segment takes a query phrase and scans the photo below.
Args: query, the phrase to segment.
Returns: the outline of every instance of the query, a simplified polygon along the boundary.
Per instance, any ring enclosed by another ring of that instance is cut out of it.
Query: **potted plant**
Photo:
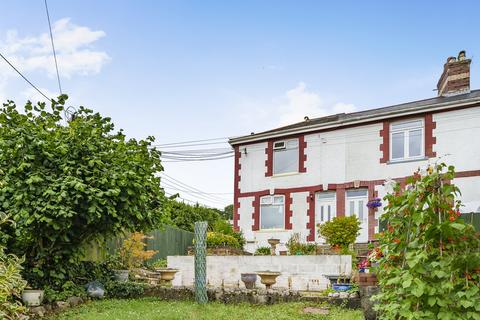
[[[120,254],[116,254],[112,256],[110,256],[107,260],[107,264],[109,268],[113,271],[115,278],[115,280],[119,281],[124,282],[128,281],[129,277],[129,271],[128,266],[126,262],[122,257]]]
[[[42,304],[44,297],[44,290],[34,289],[28,288],[28,287],[22,291],[22,300],[25,305],[29,307],[32,307],[39,306]]]

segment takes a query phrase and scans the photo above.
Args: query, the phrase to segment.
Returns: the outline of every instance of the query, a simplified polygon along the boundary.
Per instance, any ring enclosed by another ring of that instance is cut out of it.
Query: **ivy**
[[[382,217],[388,222],[387,230],[379,236],[380,246],[383,256],[379,259],[380,264],[377,271],[381,292],[373,298],[379,302],[376,306],[381,319],[480,319],[480,238],[471,225],[465,223],[460,217],[461,202],[457,198],[461,191],[451,182],[455,176],[454,167],[440,164],[429,168],[423,176],[417,171],[407,182],[408,186],[402,193],[398,185],[393,192],[384,198],[389,202]]]
[[[21,113],[13,101],[9,101],[0,108],[0,210],[8,214],[16,225],[5,230],[8,250],[25,257],[25,275],[31,286],[53,285],[57,287],[74,276],[73,271],[81,255],[81,246],[93,240],[117,235],[122,232],[148,229],[160,222],[162,215],[163,194],[157,174],[162,170],[160,152],[150,147],[155,138],[149,136],[146,140],[127,139],[122,130],[116,132],[112,120],[83,107],[79,107],[72,120],[66,123],[61,116],[67,98],[64,94],[48,108],[45,103],[32,104],[28,102]]]

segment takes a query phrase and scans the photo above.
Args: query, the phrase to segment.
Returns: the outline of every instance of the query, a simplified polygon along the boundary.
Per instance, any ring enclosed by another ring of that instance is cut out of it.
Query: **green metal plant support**
[[[195,264],[195,295],[197,303],[204,304],[208,302],[206,283],[206,239],[208,223],[204,221],[200,222],[195,222],[194,228],[195,250],[195,254],[194,258]]]

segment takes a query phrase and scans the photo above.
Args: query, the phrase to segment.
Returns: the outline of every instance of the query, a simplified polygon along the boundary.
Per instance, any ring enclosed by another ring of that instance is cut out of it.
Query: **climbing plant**
[[[461,203],[458,199],[459,189],[451,183],[455,176],[455,172],[452,166],[448,167],[444,164],[439,164],[434,167],[429,167],[425,174],[416,173],[407,182],[407,188],[403,192],[398,185],[392,194],[385,196],[388,203],[383,218],[388,222],[387,229],[379,237],[382,256],[379,260],[380,265],[377,271],[381,291],[375,298],[378,302],[376,307],[382,319],[480,319],[480,239],[474,228],[459,218]]]
[[[67,96],[62,95],[48,107],[45,103],[32,104],[28,102],[21,112],[12,100],[0,106],[0,210],[6,212],[16,224],[5,230],[7,247],[12,252],[25,257],[25,275],[31,286],[40,286],[48,284],[59,285],[72,276],[72,266],[79,262],[81,245],[97,238],[117,235],[122,232],[148,229],[159,222],[162,213],[163,193],[157,173],[162,170],[159,151],[152,148],[153,136],[145,140],[127,139],[122,130],[116,131],[111,120],[81,106],[68,122],[61,118]]]

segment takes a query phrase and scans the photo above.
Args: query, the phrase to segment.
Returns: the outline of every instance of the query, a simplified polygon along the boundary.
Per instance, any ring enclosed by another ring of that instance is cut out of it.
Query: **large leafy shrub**
[[[117,281],[111,281],[106,283],[105,289],[106,291],[106,296],[110,298],[137,298],[143,295],[145,290],[148,286],[147,284],[134,282],[130,281],[125,282]]]
[[[316,244],[312,243],[304,243],[300,241],[300,234],[298,233],[294,233],[289,239],[286,244],[287,248],[288,248],[290,255],[312,255],[316,254]]]
[[[25,275],[31,286],[53,285],[57,287],[74,276],[72,266],[78,262],[82,245],[100,237],[115,236],[122,232],[146,229],[160,222],[163,197],[158,172],[162,170],[160,152],[151,147],[153,136],[143,140],[127,139],[122,131],[115,131],[111,120],[81,106],[70,121],[65,123],[61,116],[67,96],[62,96],[48,109],[44,103],[34,105],[27,103],[23,112],[19,112],[14,102],[9,101],[0,108],[0,206],[16,223],[15,228],[11,227],[7,230],[9,251],[26,256]]]
[[[175,196],[173,196],[165,202],[164,207],[165,223],[172,225],[184,230],[193,232],[195,222],[200,221],[207,221],[209,226],[213,226],[217,221],[223,219],[221,210],[205,207],[198,204],[192,205],[181,202],[175,200]]]
[[[20,297],[22,291],[26,285],[26,283],[22,278],[20,272],[22,270],[21,263],[24,261],[12,254],[6,254],[4,246],[0,244],[0,319],[20,319],[25,312],[25,309],[18,300]],[[0,227],[4,224],[8,222],[7,216],[3,213],[0,213]],[[2,230],[0,228],[0,235],[2,234]]]
[[[212,247],[217,247],[228,246],[241,249],[241,247],[240,243],[238,241],[235,237],[218,232],[207,232],[207,247],[211,248]]]
[[[340,249],[344,251],[348,250],[348,245],[355,243],[356,238],[359,234],[360,226],[360,222],[356,216],[344,216],[340,217],[334,217],[332,220],[318,226],[319,233],[326,241],[329,245],[336,249]]]
[[[217,232],[234,237],[238,242],[242,249],[246,242],[246,240],[243,235],[244,234],[240,231],[235,231],[230,223],[225,220],[217,220],[213,225],[213,231]]]
[[[381,319],[480,319],[480,240],[472,226],[459,219],[461,202],[456,200],[460,190],[451,182],[455,176],[454,168],[441,164],[427,170],[427,174],[422,177],[418,172],[407,182],[411,185],[402,193],[397,185],[394,193],[384,197],[388,202],[385,213],[382,218],[388,222],[387,229],[380,237],[380,248],[382,255],[379,260],[380,265],[377,271],[382,292],[375,297],[379,302],[377,306]]]

